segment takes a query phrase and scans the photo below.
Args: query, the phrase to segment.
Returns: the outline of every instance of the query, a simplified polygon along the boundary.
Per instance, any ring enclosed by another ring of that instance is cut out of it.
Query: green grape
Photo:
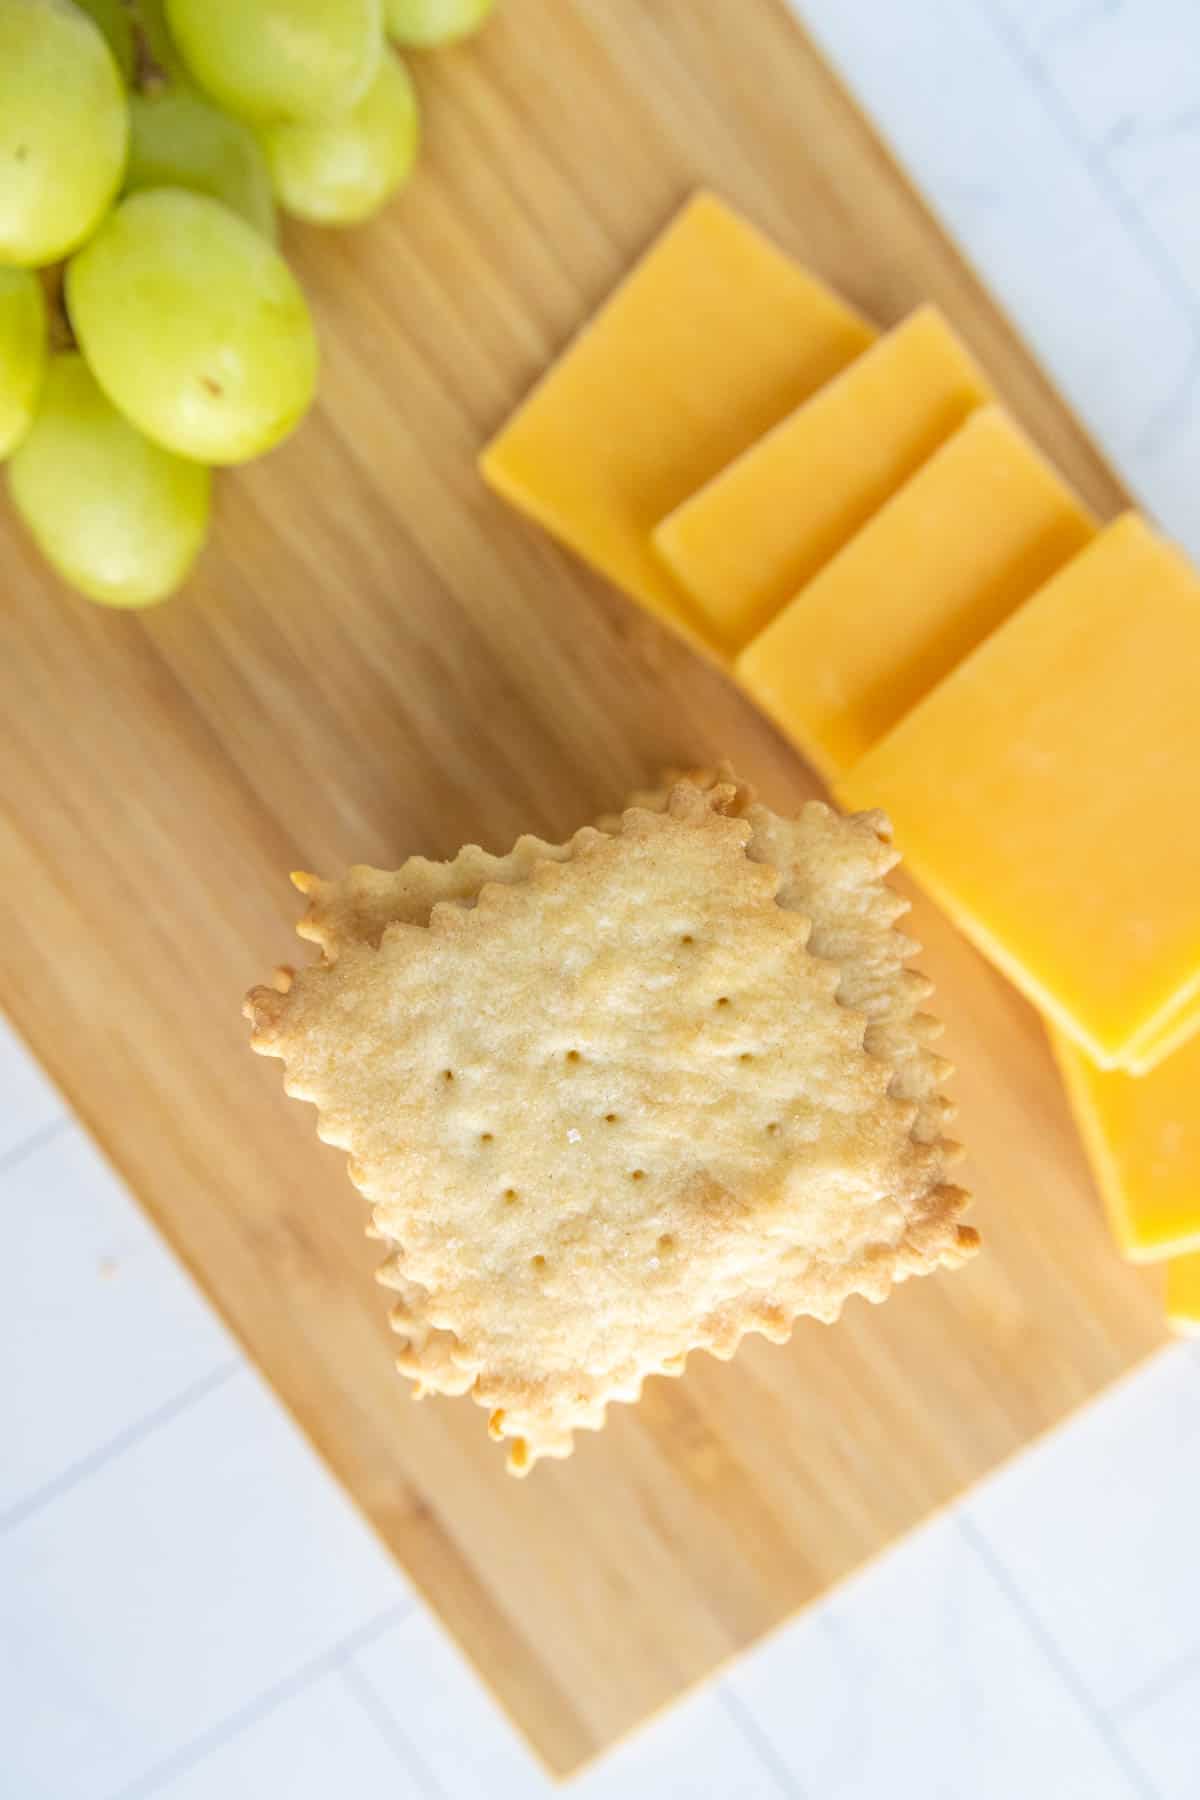
[[[183,582],[205,541],[210,511],[211,471],[152,444],[111,405],[78,353],[69,352],[51,358],[35,421],[8,465],[9,487],[14,506],[49,562],[69,583],[94,600],[118,607],[142,607],[165,598]]]
[[[277,250],[245,221],[211,198],[178,188],[160,188],[129,196],[111,213],[98,233],[69,264],[65,280],[68,308],[79,343],[100,384],[117,406],[151,438],[178,453],[208,463],[237,463],[258,455],[285,437],[307,410],[315,391],[318,355],[313,324],[303,293]]]
[[[134,32],[130,13],[122,0],[75,0],[75,4],[91,17],[103,34],[126,84],[132,84],[135,69]]]
[[[124,188],[127,193],[158,187],[182,187],[209,195],[234,210],[274,243],[276,231],[270,172],[262,149],[248,125],[220,111],[198,94],[168,86],[156,94],[133,96],[130,103],[131,139]]]
[[[336,115],[354,106],[374,79],[383,49],[382,0],[166,0],[167,19],[177,46],[196,81],[227,111],[260,122]]]
[[[492,11],[494,0],[384,0],[385,30],[396,42],[406,47],[421,49],[435,48],[459,41],[479,29]]]
[[[415,90],[407,69],[393,52],[387,51],[373,86],[353,110],[338,120],[284,124],[263,128],[262,139],[279,203],[292,215],[318,224],[341,225],[358,222],[377,210],[404,181],[413,166],[419,143],[419,115]]]
[[[128,134],[128,108],[119,70],[98,27],[67,0],[0,0],[0,264],[37,265],[57,261],[92,232],[110,205],[118,189],[124,165]]]
[[[44,374],[47,352],[47,323],[45,297],[38,277],[29,270],[0,268],[0,460],[8,456],[25,434],[34,415]]]

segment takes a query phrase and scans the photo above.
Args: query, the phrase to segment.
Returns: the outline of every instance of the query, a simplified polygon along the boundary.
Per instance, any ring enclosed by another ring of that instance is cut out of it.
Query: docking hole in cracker
[[[415,858],[395,873],[356,867],[338,880],[295,877],[310,906],[299,932],[320,946],[323,960],[247,997],[255,1051],[283,1059],[286,1092],[317,1106],[319,1137],[348,1151],[351,1177],[371,1205],[371,1229],[391,1250],[378,1278],[393,1291],[399,1367],[423,1394],[472,1394],[519,1475],[544,1456],[568,1456],[576,1429],[601,1427],[610,1400],[636,1401],[647,1374],[679,1375],[694,1348],[729,1358],[748,1331],[785,1341],[798,1315],[833,1321],[850,1294],[881,1302],[899,1280],[965,1261],[977,1235],[958,1221],[967,1197],[946,1179],[958,1151],[942,1134],[951,1110],[940,1089],[950,1066],[930,1047],[938,1026],[922,1009],[930,984],[906,966],[915,946],[896,927],[906,905],[885,883],[897,858],[882,814],[844,818],[813,802],[794,821],[775,816],[724,770],[682,776],[558,847],[526,836],[503,858],[470,846],[446,865]]]

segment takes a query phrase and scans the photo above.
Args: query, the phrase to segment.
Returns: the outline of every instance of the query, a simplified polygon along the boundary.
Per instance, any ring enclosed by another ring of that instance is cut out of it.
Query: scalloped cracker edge
[[[694,1347],[729,1357],[747,1331],[785,1340],[798,1314],[833,1320],[851,1292],[882,1301],[896,1281],[966,1260],[977,1237],[957,1221],[967,1197],[944,1179],[957,1150],[940,1135],[949,1107],[938,1089],[948,1067],[928,1046],[937,1026],[920,1008],[929,986],[904,966],[914,947],[894,926],[905,905],[884,883],[897,858],[880,814],[844,820],[816,803],[783,821],[721,772],[696,773],[559,847],[524,837],[505,858],[470,847],[446,865],[416,859],[394,874],[357,868],[341,883],[302,878],[311,906],[301,931],[321,945],[325,961],[248,997],[256,1050],[285,1060],[287,1090],[318,1105],[320,1135],[351,1153],[350,1176],[372,1203],[373,1231],[394,1245],[379,1278],[394,1291],[401,1368],[421,1392],[472,1393],[519,1474],[541,1457],[569,1455],[575,1429],[600,1427],[609,1401],[636,1399],[647,1373],[679,1373]]]

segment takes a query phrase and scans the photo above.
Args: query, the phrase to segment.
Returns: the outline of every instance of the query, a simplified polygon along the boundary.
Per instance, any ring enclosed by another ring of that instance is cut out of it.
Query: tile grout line
[[[147,1800],[167,1782],[201,1763],[208,1755],[272,1713],[279,1706],[296,1697],[324,1676],[342,1672],[342,1663],[357,1650],[366,1647],[394,1625],[400,1623],[417,1604],[411,1594],[349,1634],[243,1706],[191,1740],[126,1785],[107,1796],[109,1800]]]
[[[1101,197],[1156,273],[1165,290],[1195,328],[1200,307],[1200,299],[1176,263],[1174,257],[1105,163],[1078,121],[1076,114],[1042,57],[1030,47],[1019,27],[1014,23],[1003,0],[989,0],[985,8],[999,36],[1031,88],[1040,95],[1061,136],[1077,154]]]
[[[805,1800],[804,1792],[782,1759],[771,1738],[734,1690],[726,1678],[722,1677],[716,1682],[715,1691],[717,1700],[736,1727],[749,1748],[773,1779],[780,1795],[787,1800]]]
[[[980,1528],[963,1507],[953,1517],[963,1537],[1015,1611],[1066,1689],[1089,1720],[1110,1756],[1140,1800],[1162,1800],[1159,1791],[1136,1762],[1122,1741],[1114,1721],[1098,1704],[1080,1675],[1040,1619],[1022,1590]]]
[[[1200,1644],[1174,1659],[1139,1687],[1109,1706],[1107,1710],[1111,1718],[1118,1722],[1133,1719],[1148,1706],[1169,1693],[1182,1681],[1200,1672]]]
[[[247,1366],[239,1356],[227,1359],[95,1450],[69,1466],[0,1515],[0,1535],[16,1528],[48,1504],[68,1493],[101,1470],[106,1464],[127,1452],[222,1387]]]
[[[339,1666],[339,1674],[353,1699],[381,1737],[385,1740],[396,1759],[415,1781],[426,1800],[446,1800],[445,1791],[412,1744],[402,1727],[385,1705],[371,1680],[354,1660],[355,1651],[349,1651]]]
[[[990,0],[991,18],[1030,88],[1037,93],[1060,135],[1075,150],[1095,189],[1155,275],[1162,290],[1180,310],[1191,329],[1192,350],[1174,395],[1163,403],[1133,441],[1135,452],[1152,446],[1167,431],[1182,407],[1186,417],[1200,370],[1200,296],[1146,212],[1141,209],[1112,165],[1103,143],[1094,144],[1044,56],[1033,48],[1006,9],[1006,0]]]
[[[21,1165],[41,1149],[69,1130],[79,1128],[79,1122],[71,1112],[64,1112],[61,1116],[50,1121],[17,1143],[8,1147],[0,1156],[0,1178]]]
[[[1094,20],[1101,21],[1116,16],[1124,0],[1082,0],[1078,11],[1051,28],[1047,41],[1069,43],[1072,37],[1079,34],[1081,27],[1088,28]]]

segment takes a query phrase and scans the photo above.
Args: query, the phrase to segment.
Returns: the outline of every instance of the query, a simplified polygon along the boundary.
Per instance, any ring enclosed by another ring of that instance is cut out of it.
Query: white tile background
[[[0,1280],[0,1794],[4,1800],[320,1800],[388,1792],[400,1800],[517,1800],[551,1791],[524,1749],[16,1043],[0,1031],[0,1205],[8,1215]],[[582,1800],[1013,1800],[1200,1800],[1200,1346],[1179,1346],[579,1781]],[[1139,496],[1195,554],[1200,551],[1200,11],[1197,0],[797,0],[798,8]]]

